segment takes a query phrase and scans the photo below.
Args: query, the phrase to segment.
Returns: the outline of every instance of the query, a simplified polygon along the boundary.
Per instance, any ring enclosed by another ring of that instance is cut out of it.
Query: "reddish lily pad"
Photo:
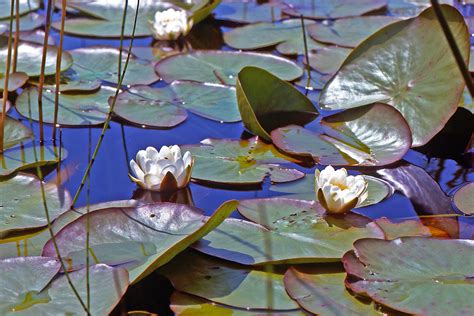
[[[249,185],[256,185],[262,183],[267,176],[276,183],[293,181],[303,177],[304,173],[292,168],[286,168],[279,165],[298,161],[279,152],[273,145],[264,143],[257,136],[248,140],[209,139],[203,140],[199,145],[190,145],[182,146],[182,150],[189,150],[195,159],[195,163],[192,174],[192,178],[196,180],[220,184]]]
[[[61,255],[69,260],[72,269],[84,267],[86,256],[85,244],[87,221],[90,226],[90,248],[97,262],[124,267],[129,271],[131,283],[136,282],[170,260],[176,255],[222,222],[237,206],[237,201],[229,201],[221,206],[212,217],[207,218],[200,209],[181,204],[165,203],[143,204],[138,206],[105,208],[80,217],[57,233],[56,238]],[[48,241],[43,250],[43,256],[56,256],[52,241]]]
[[[308,18],[319,19],[334,19],[361,15],[366,13],[384,8],[387,4],[387,0],[324,0],[312,1],[290,0],[283,0],[284,8],[284,13],[289,15],[298,17],[302,15]]]
[[[459,189],[455,194],[453,200],[455,205],[459,210],[465,214],[471,215],[474,214],[474,182],[470,182]]]
[[[335,110],[352,108],[376,102],[387,103],[399,110],[407,121],[413,134],[413,146],[420,146],[425,144],[440,131],[457,109],[464,89],[465,84],[440,25],[432,8],[424,10],[418,17],[393,23],[383,28],[361,43],[347,58],[336,75],[329,81],[321,93],[319,103],[322,108]],[[468,63],[470,42],[467,27],[461,14],[453,7],[442,4],[442,11],[448,22],[464,60]]]
[[[290,154],[296,155],[309,156],[319,164],[326,165],[373,166],[387,165],[402,159],[411,146],[411,131],[406,122],[399,112],[388,105],[380,103],[356,108],[326,117],[317,126],[315,131],[293,125],[276,129],[271,134],[273,142],[278,148]]]
[[[474,302],[470,299],[474,291],[472,284],[472,277],[474,273],[474,240],[453,240],[413,237],[407,237],[389,241],[370,239],[357,240],[354,244],[354,250],[345,254],[343,258],[344,268],[351,279],[346,281],[346,285],[357,294],[370,297],[377,302],[399,311],[409,314],[424,315],[469,315],[474,308]]]

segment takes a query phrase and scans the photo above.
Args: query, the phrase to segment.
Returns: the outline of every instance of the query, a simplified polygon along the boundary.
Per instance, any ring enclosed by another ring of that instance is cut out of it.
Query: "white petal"
[[[130,163],[130,167],[132,175],[133,176],[138,179],[138,180],[143,181],[144,177],[144,173],[143,172],[136,162],[133,160],[131,160]]]
[[[190,152],[188,151],[184,154],[183,159],[183,160],[185,168],[191,165],[192,163],[192,156]]]
[[[150,189],[154,186],[161,184],[162,178],[156,175],[150,174],[146,174],[148,175],[145,175],[144,181],[147,188]]]
[[[345,168],[341,168],[332,173],[329,179],[329,183],[340,186],[345,186],[346,182],[347,174],[347,172]]]
[[[148,159],[155,160],[157,160],[159,156],[158,151],[153,147],[147,147],[146,150],[146,154]]]
[[[145,164],[145,160],[147,159],[146,155],[146,151],[145,150],[141,150],[137,152],[136,159],[137,164],[141,167],[140,168],[144,169]]]

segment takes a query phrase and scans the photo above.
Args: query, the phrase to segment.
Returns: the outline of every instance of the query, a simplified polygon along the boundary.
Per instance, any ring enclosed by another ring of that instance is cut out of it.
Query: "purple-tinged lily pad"
[[[276,129],[271,134],[273,142],[277,147],[286,152],[294,155],[309,156],[316,162],[323,165],[350,166],[381,166],[390,164],[402,159],[411,146],[412,142],[410,129],[405,120],[400,113],[389,105],[379,103],[352,109],[326,117],[317,125],[316,132],[300,126],[292,125]]]
[[[458,239],[453,240],[413,237],[407,237],[389,241],[373,239],[367,239],[359,240],[354,243],[354,250],[345,254],[343,258],[344,267],[350,279],[346,280],[346,285],[357,294],[370,297],[377,302],[399,311],[409,314],[437,316],[452,315],[470,315],[474,309],[474,303],[471,298],[474,293],[473,279],[474,271],[474,241]]]
[[[453,201],[455,205],[462,213],[470,215],[474,214],[474,182],[470,182],[462,187],[457,191],[456,192],[454,196]]]
[[[268,176],[272,182],[277,183],[294,181],[303,177],[304,173],[292,168],[286,168],[279,165],[298,161],[290,157],[279,152],[273,145],[265,143],[256,137],[246,140],[210,139],[203,140],[200,144],[182,146],[182,150],[186,150],[190,151],[194,158],[195,162],[191,177],[196,180],[219,184],[240,185],[259,185]]]

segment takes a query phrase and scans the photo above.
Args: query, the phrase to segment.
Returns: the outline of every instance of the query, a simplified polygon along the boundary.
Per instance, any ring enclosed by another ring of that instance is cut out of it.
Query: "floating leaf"
[[[389,103],[400,111],[410,126],[413,136],[413,146],[420,146],[427,143],[432,137],[440,131],[457,109],[464,87],[464,82],[441,28],[432,8],[422,12],[418,17],[393,23],[376,32],[355,49],[345,61],[339,71],[326,86],[320,95],[320,106],[326,109],[346,109],[376,102]],[[455,8],[443,4],[442,9],[466,63],[469,58],[469,33],[462,16]]]
[[[103,123],[107,117],[109,109],[108,99],[115,93],[115,88],[104,86],[96,92],[83,94],[60,94],[58,108],[58,124],[68,126],[98,125]],[[34,120],[38,121],[38,91],[36,87],[30,87],[23,90],[17,99],[15,105],[18,112],[26,117],[30,117]],[[54,123],[55,95],[54,91],[48,90],[43,90],[43,122],[51,124]]]
[[[402,159],[411,146],[411,132],[405,120],[397,110],[385,104],[376,104],[352,109],[326,117],[316,127],[316,132],[299,126],[292,125],[274,130],[271,134],[273,142],[278,148],[290,154],[310,156],[318,163],[324,165],[335,165],[378,166],[387,165]]]
[[[191,53],[173,55],[163,59],[158,62],[155,69],[158,73],[165,81],[170,82],[177,80],[188,80],[202,82],[235,85],[237,75],[244,66],[253,66],[262,68],[270,72],[283,80],[291,81],[299,77],[303,74],[303,70],[293,62],[287,59],[273,55],[247,52],[213,51],[196,51]]]
[[[115,114],[135,124],[156,127],[173,127],[184,121],[187,117],[187,110],[204,117],[214,120],[224,122],[235,122],[240,121],[240,115],[237,108],[235,93],[235,88],[221,85],[192,82],[180,82],[176,81],[168,86],[157,88],[153,88],[146,86],[139,86],[133,87],[122,93],[118,97],[114,111]]]
[[[38,0],[20,0],[18,1],[19,5],[19,11],[20,15],[39,9],[40,5],[40,1]],[[11,0],[0,0],[0,19],[5,19],[10,17],[11,7]]]
[[[30,76],[39,76],[41,72],[42,51],[43,49],[42,45],[31,43],[21,42],[18,47],[17,72],[23,72]],[[56,70],[57,48],[53,46],[48,46],[47,50],[44,74],[49,75],[55,74]],[[7,46],[0,46],[0,76],[4,76],[6,69],[6,63],[8,51]],[[67,52],[63,52],[61,62],[61,72],[72,66],[72,56]]]
[[[33,12],[19,17],[20,28],[19,28],[21,32],[33,30],[40,27],[44,24],[45,20],[44,14],[43,16],[35,12]],[[0,19],[0,33],[5,33],[9,32],[9,19],[2,21]],[[14,21],[13,24],[12,32],[16,32],[16,21]],[[0,11],[1,9],[1,3],[0,5]],[[21,9],[21,3],[20,6]]]
[[[53,312],[60,315],[83,314],[84,310],[64,275],[53,279],[60,267],[59,261],[51,258],[35,257],[16,258],[0,260],[0,269],[2,276],[0,294],[0,314],[5,315],[23,314],[38,315],[49,315]],[[70,273],[70,278],[83,301],[87,300],[87,289],[90,288],[90,307],[89,311],[91,315],[104,315],[109,314],[125,292],[128,286],[128,275],[125,269],[111,267],[104,265],[97,265],[90,268],[88,282],[86,288],[86,269]]]
[[[284,13],[293,16],[298,16],[302,15],[308,18],[319,19],[335,19],[344,17],[357,16],[373,11],[381,9],[386,6],[387,2],[386,0],[327,0],[312,1],[290,0],[283,0],[283,4],[285,4]]]
[[[42,146],[34,145],[34,147],[26,147],[14,148],[4,151],[0,156],[0,177],[9,175],[17,171],[29,169],[37,166],[41,167],[43,166],[54,165],[67,156],[67,152],[65,149],[53,146]],[[61,152],[61,157],[59,157],[59,152]],[[36,152],[36,158],[35,155],[35,150]]]
[[[7,234],[16,231],[43,227],[48,224],[46,219],[40,180],[35,177],[24,174],[19,174],[14,177],[6,180],[0,181],[0,187],[2,194],[0,197],[0,238],[3,238]],[[54,183],[43,183],[43,185],[51,221],[69,209],[71,201],[69,192],[59,187]]]
[[[60,80],[60,86],[59,88],[60,92],[65,92],[72,93],[77,92],[98,90],[102,84],[101,80],[92,78],[82,77],[71,68],[66,71],[61,73]],[[55,91],[56,87],[56,80],[55,76],[46,76],[44,80],[43,88],[49,90]],[[29,83],[38,86],[39,84],[39,78],[35,78],[29,81]]]
[[[424,225],[420,221],[416,220],[406,220],[399,222],[393,222],[388,219],[384,217],[375,220],[376,224],[383,230],[386,240],[391,240],[396,239],[402,237],[414,237],[418,236],[423,237],[431,237],[432,235],[430,228]]]
[[[290,84],[281,80],[270,73],[262,69],[254,67],[245,67],[238,73],[237,88],[237,99],[240,113],[245,127],[254,134],[270,142],[271,138],[269,134],[273,129],[293,123],[303,125],[314,119],[319,114],[311,101]]]
[[[287,292],[301,306],[306,310],[314,314],[332,316],[344,315],[365,316],[385,315],[374,308],[373,304],[366,304],[359,300],[348,292],[345,287],[344,282],[346,277],[346,273],[320,273],[321,268],[315,268],[291,267],[285,274],[284,281]]]
[[[260,265],[270,263],[285,263],[326,262],[339,261],[343,254],[352,247],[354,241],[363,238],[384,238],[384,234],[376,224],[372,223],[365,217],[351,213],[341,217],[326,216],[325,211],[317,202],[279,198],[272,198],[268,199],[258,199],[241,201],[238,211],[252,222],[235,219],[228,219],[192,247],[198,250],[210,255],[247,265]]]
[[[327,74],[334,74],[340,67],[352,50],[348,48],[341,47],[335,46],[330,46],[318,49],[312,51],[308,53],[310,67],[314,69],[320,73]]]
[[[388,14],[393,16],[406,17],[412,17],[417,15],[423,10],[427,8],[431,5],[431,0],[388,0]],[[453,6],[456,5],[454,0],[439,0],[438,2],[441,4],[448,4]],[[470,0],[463,0],[463,3],[465,3]]]
[[[275,192],[288,193],[287,195],[283,195],[282,197],[305,200],[315,200],[315,180],[314,173],[306,174],[306,176],[302,179],[296,182],[272,185],[269,190]],[[390,197],[393,193],[393,188],[386,182],[380,179],[371,176],[363,175],[363,176],[368,183],[368,198],[358,207],[364,207],[376,204]]]
[[[459,189],[455,194],[453,200],[455,205],[459,210],[465,214],[471,215],[474,214],[474,182],[470,182]]]
[[[189,150],[195,159],[195,163],[192,174],[192,179],[220,184],[251,185],[256,185],[261,183],[267,176],[270,177],[271,181],[276,183],[294,181],[304,176],[304,174],[297,170],[282,167],[278,164],[296,162],[296,160],[279,152],[273,145],[264,143],[256,137],[246,140],[210,139],[203,140],[199,145],[190,145],[182,146],[182,150]]]
[[[27,140],[32,136],[32,131],[18,120],[14,119],[7,115],[5,117],[4,126],[3,145],[4,150],[10,148]]]
[[[302,77],[294,83],[300,87],[304,88],[310,91],[313,90],[322,90],[327,82],[332,78],[332,74],[328,75],[324,74],[314,71],[311,70],[311,78],[308,82],[308,77],[307,72],[304,72],[303,77]]]
[[[220,224],[237,206],[237,201],[231,201],[224,203],[211,218],[205,217],[200,209],[181,204],[165,203],[145,204],[128,207],[108,207],[83,216],[66,226],[55,236],[61,255],[69,260],[72,269],[76,269],[84,266],[86,257],[85,243],[87,222],[90,226],[90,248],[98,262],[116,266],[123,266],[129,271],[131,284],[136,282],[170,260],[177,254],[199,239]],[[55,256],[56,252],[50,240],[43,249],[43,256]]]
[[[332,22],[324,23],[319,23],[311,25],[308,30],[310,35],[314,40],[325,43],[348,47],[356,47],[365,39],[380,29],[387,25],[400,20],[397,18],[389,16],[365,16],[361,17],[355,17],[343,19],[339,19]]]
[[[231,31],[224,33],[224,42],[232,48],[249,50],[263,48],[276,45],[276,49],[281,53],[286,55],[303,54],[305,51],[301,19],[290,19],[275,23],[258,23],[232,29]],[[308,50],[324,47],[325,45],[312,40],[307,31],[307,38]],[[317,23],[314,21],[305,20],[305,27],[308,28]]]
[[[8,91],[14,91],[19,88],[23,86],[28,80],[28,78],[29,78],[27,74],[23,72],[14,72],[16,73],[11,73],[9,76],[8,87]],[[0,74],[0,91],[3,91],[5,82],[5,79],[4,74]]]
[[[118,83],[118,60],[120,52],[119,49],[107,47],[88,47],[86,48],[80,48],[70,51],[70,53],[74,60],[72,68],[76,76],[83,80],[101,80],[116,84]],[[148,85],[160,80],[153,68],[154,64],[147,61],[137,59],[132,56],[128,64],[126,73],[122,83],[124,85]],[[122,65],[124,65],[128,54],[122,53]]]
[[[257,1],[246,2],[238,1],[225,1],[219,5],[218,9],[214,14],[216,19],[236,22],[241,23],[270,22],[279,21],[282,17],[281,5],[277,3],[257,3]]]
[[[354,243],[354,250],[344,255],[343,261],[345,269],[349,276],[358,279],[345,284],[357,294],[368,296],[377,302],[394,309],[408,314],[425,315],[469,315],[474,308],[474,302],[469,298],[473,295],[472,278],[474,271],[474,240],[451,240],[428,238],[408,237],[389,241],[370,239],[359,240]]]
[[[181,254],[168,264],[158,271],[170,279],[175,289],[190,294],[218,303],[249,310],[256,309],[283,311],[297,309],[298,305],[286,293],[283,282],[283,274],[275,272],[269,272],[254,270],[248,267],[228,262],[193,252],[188,251]]]

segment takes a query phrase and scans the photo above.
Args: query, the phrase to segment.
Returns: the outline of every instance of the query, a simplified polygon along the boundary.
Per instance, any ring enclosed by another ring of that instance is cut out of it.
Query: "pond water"
[[[189,113],[188,120],[173,129],[156,129],[133,126],[116,118],[112,121],[90,175],[90,183],[83,191],[76,205],[77,207],[100,202],[141,198],[150,201],[160,201],[160,194],[152,194],[139,190],[127,175],[129,162],[139,150],[152,146],[158,148],[164,145],[180,144],[196,144],[207,138],[226,138],[237,139],[251,137],[244,130],[243,123],[220,123]],[[474,181],[474,174],[471,157],[464,155],[456,149],[445,148],[441,159],[437,153],[431,157],[426,154],[434,151],[428,147],[423,153],[411,149],[400,164],[389,168],[395,169],[408,164],[420,167],[437,182],[444,193],[450,195],[465,183]],[[68,152],[67,159],[59,165],[60,172],[54,171],[46,176],[46,181],[58,182],[73,194],[77,190],[101,131],[100,126],[89,128],[61,128],[59,142]],[[223,202],[232,199],[239,200],[277,196],[284,194],[270,190],[271,183],[267,178],[261,186],[234,188],[216,186],[193,182],[189,187],[189,191],[179,193],[189,200],[191,196],[192,204],[203,209],[208,216]],[[121,304],[117,306],[115,313],[134,310],[144,310],[162,315],[171,314],[168,305],[172,287],[167,280],[154,273],[128,291]],[[378,204],[358,209],[358,213],[374,219],[384,217],[395,219],[408,218],[429,214],[426,204],[420,203],[420,197],[436,189],[426,187],[426,181],[412,186],[425,186],[417,194],[414,190],[403,192],[398,190],[389,198]],[[228,22],[207,19],[192,30],[193,38],[202,38],[201,42],[192,43],[201,49],[212,49],[233,50],[223,44],[221,35],[236,26]],[[119,41],[77,37],[65,35],[64,49],[68,50],[82,47],[105,46],[119,47]],[[474,238],[474,218],[459,217],[459,238]],[[469,129],[462,120],[472,123],[472,114],[461,112],[458,120],[451,123],[459,129]],[[134,47],[149,46],[157,43],[150,38],[139,38],[134,41]],[[321,166],[307,167],[295,164],[288,165],[309,174]],[[22,120],[28,127],[28,121],[14,110],[9,115]],[[467,15],[474,12],[471,7],[459,6],[460,10]],[[310,91],[309,96],[314,103],[318,98],[318,91]],[[52,128],[48,124],[45,128],[45,135],[52,136]],[[258,50],[280,55],[274,48]],[[52,35],[58,43],[59,36],[57,31],[52,30]],[[33,123],[34,134],[38,135],[38,123]],[[369,172],[369,169],[349,169],[355,172]],[[165,86],[164,82],[156,82],[153,87]],[[297,62],[302,63],[302,57],[298,57]],[[125,40],[124,47],[128,46],[129,41]],[[58,20],[59,16],[57,12],[54,19]],[[240,217],[234,213],[233,217]]]

